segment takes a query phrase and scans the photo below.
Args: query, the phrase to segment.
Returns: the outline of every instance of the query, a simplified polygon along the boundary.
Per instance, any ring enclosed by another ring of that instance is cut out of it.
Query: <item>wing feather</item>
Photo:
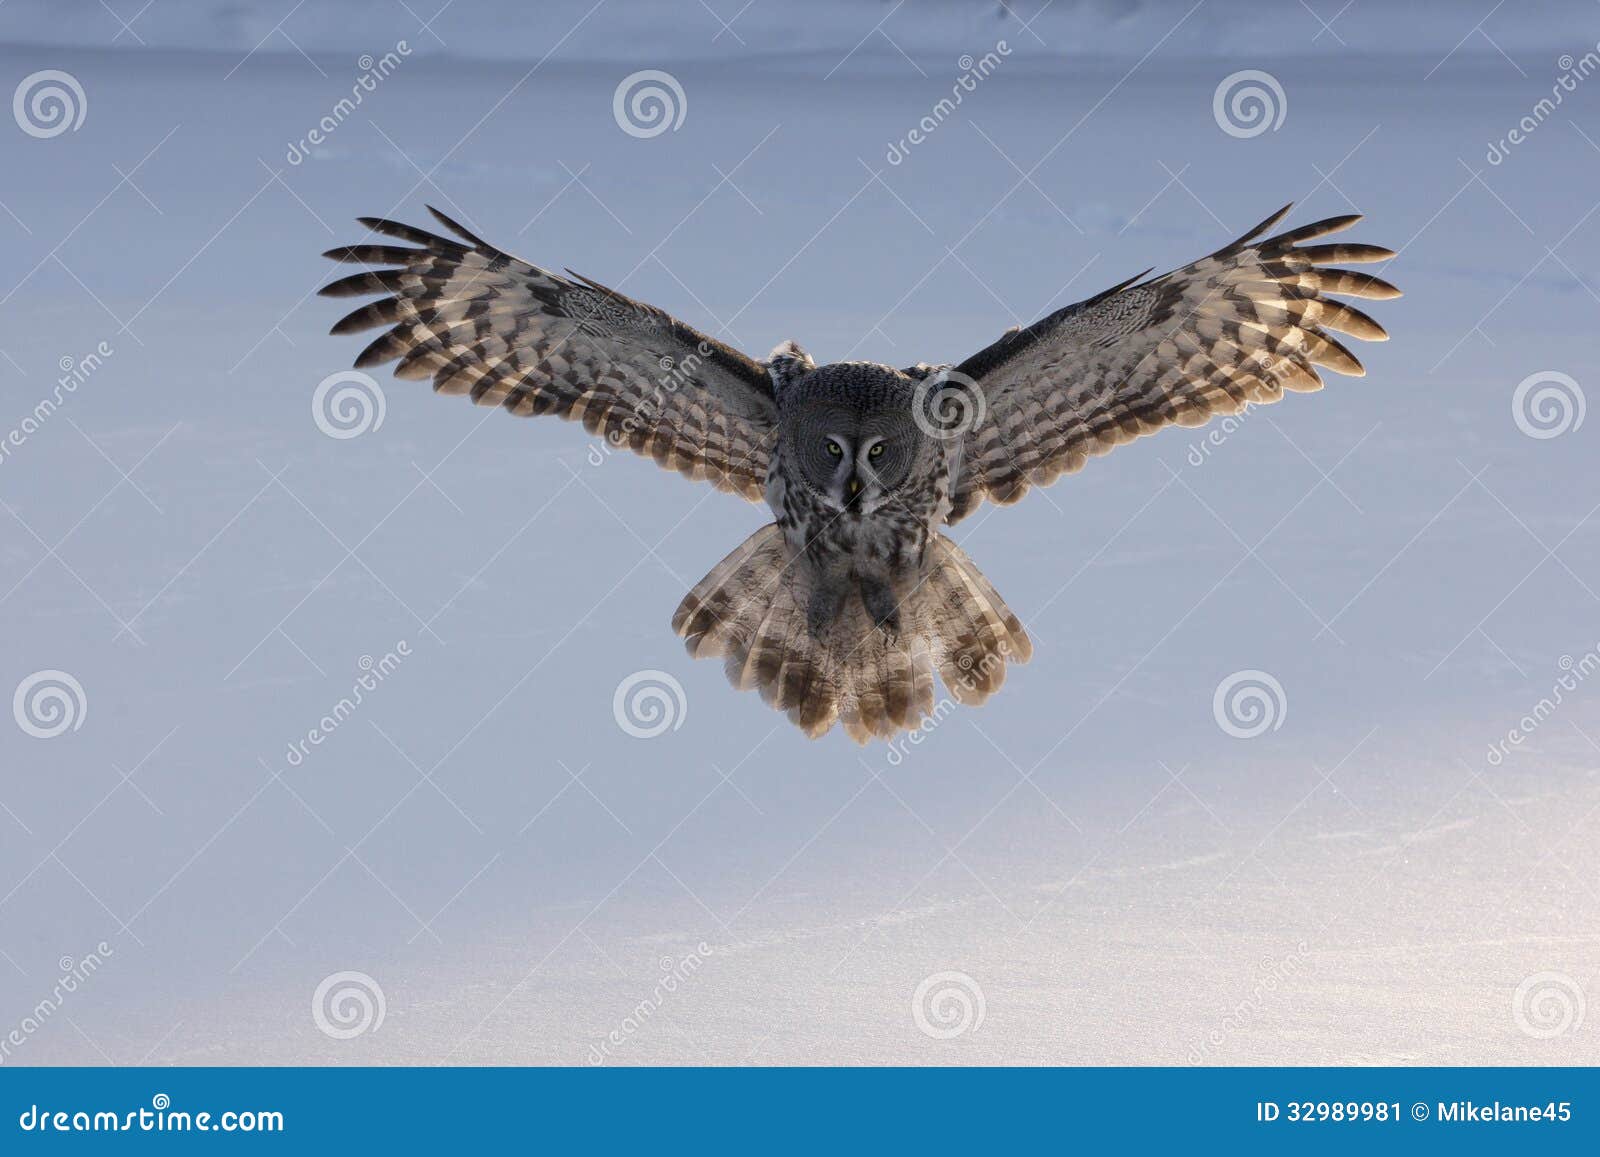
[[[983,397],[982,417],[967,434],[949,522],[962,518],[985,499],[1005,505],[1115,447],[1168,425],[1198,426],[1212,417],[1323,387],[1318,367],[1357,377],[1365,372],[1360,362],[1333,334],[1375,341],[1389,336],[1377,320],[1327,294],[1382,300],[1400,295],[1386,280],[1327,265],[1387,260],[1393,251],[1366,244],[1300,244],[1346,230],[1361,218],[1351,215],[1328,218],[1258,241],[1287,214],[1287,205],[1228,246],[1181,269],[1144,282],[1143,275],[1006,335],[956,367],[955,373],[975,382]]]
[[[346,275],[320,290],[330,297],[384,296],[354,310],[332,326],[334,335],[386,327],[356,358],[355,366],[364,369],[394,362],[396,378],[433,381],[437,393],[469,395],[476,404],[501,406],[520,416],[555,413],[684,475],[756,501],[762,497],[778,414],[768,374],[761,364],[657,309],[581,276],[561,277],[497,249],[431,206],[430,213],[456,240],[383,218],[359,218],[369,231],[415,247],[365,243],[332,249],[324,255],[336,261],[393,267]]]

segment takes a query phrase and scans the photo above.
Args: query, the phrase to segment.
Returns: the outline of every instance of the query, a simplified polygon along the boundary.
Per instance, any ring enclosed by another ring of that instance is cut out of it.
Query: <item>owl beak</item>
[[[852,474],[845,481],[845,510],[853,510],[861,504],[861,479]]]
[[[858,509],[862,487],[858,476],[852,472],[845,484],[845,509],[853,511]]]

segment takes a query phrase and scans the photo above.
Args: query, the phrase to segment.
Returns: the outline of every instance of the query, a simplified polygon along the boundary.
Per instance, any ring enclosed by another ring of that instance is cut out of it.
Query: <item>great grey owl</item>
[[[693,657],[721,656],[734,686],[756,690],[813,738],[838,722],[858,743],[914,728],[933,710],[935,671],[958,702],[976,705],[1000,687],[1009,661],[1026,662],[1032,646],[1020,622],[963,551],[940,532],[986,500],[1005,505],[1115,447],[1170,424],[1189,426],[1322,385],[1316,366],[1360,376],[1363,366],[1329,331],[1380,341],[1388,335],[1374,320],[1326,294],[1383,299],[1400,292],[1378,278],[1327,266],[1387,260],[1392,251],[1360,244],[1301,244],[1354,225],[1358,216],[1335,217],[1258,241],[1289,211],[1287,206],[1236,241],[1199,261],[1150,280],[1145,273],[1006,335],[958,364],[900,369],[863,361],[819,366],[792,341],[759,362],[659,310],[575,273],[563,277],[508,255],[431,208],[456,241],[388,220],[362,217],[362,226],[410,246],[365,243],[331,250],[330,259],[388,267],[343,278],[320,290],[330,296],[385,295],[338,321],[333,334],[386,328],[354,361],[362,369],[400,358],[395,374],[525,416],[554,413],[694,479],[770,506],[777,520],[752,535],[687,594],[672,619]]]

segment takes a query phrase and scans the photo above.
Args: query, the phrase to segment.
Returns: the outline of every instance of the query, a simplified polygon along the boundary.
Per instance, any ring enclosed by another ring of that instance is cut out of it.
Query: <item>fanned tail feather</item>
[[[740,689],[755,690],[810,737],[821,736],[837,723],[858,743],[893,737],[917,726],[935,710],[935,672],[944,681],[950,701],[964,705],[980,705],[1003,684],[1007,661],[1026,662],[1032,647],[1018,619],[958,546],[939,535],[930,543],[926,573],[906,580],[899,594],[900,633],[892,638],[875,626],[857,591],[850,591],[832,622],[814,629],[807,614],[817,579],[804,558],[794,556],[776,523],[756,532],[714,568],[680,603],[672,622],[693,658],[722,658],[729,681]]]

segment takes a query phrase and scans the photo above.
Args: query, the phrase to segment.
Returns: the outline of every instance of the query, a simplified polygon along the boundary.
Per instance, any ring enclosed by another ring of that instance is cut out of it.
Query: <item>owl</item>
[[[1353,226],[1359,216],[1338,216],[1267,237],[1288,211],[1287,206],[1234,242],[1187,266],[1151,279],[1144,273],[1005,335],[958,363],[898,368],[866,361],[819,365],[792,340],[758,361],[657,309],[569,270],[565,277],[513,257],[431,208],[450,238],[385,219],[360,218],[369,233],[404,244],[366,242],[329,251],[327,258],[373,267],[323,287],[329,297],[380,295],[333,325],[333,334],[384,330],[354,361],[358,369],[398,360],[394,374],[522,416],[554,414],[693,479],[770,507],[774,518],[715,566],[682,600],[671,622],[694,657],[720,658],[734,687],[754,690],[812,738],[838,725],[856,742],[893,738],[958,705],[981,705],[1033,651],[1023,624],[963,550],[942,532],[986,501],[1006,506],[1114,448],[1169,425],[1189,426],[1322,386],[1319,369],[1360,376],[1364,369],[1334,333],[1375,341],[1388,337],[1377,321],[1331,295],[1387,300],[1400,291],[1376,277],[1332,266],[1388,260],[1392,251],[1364,244],[1304,244]]]

